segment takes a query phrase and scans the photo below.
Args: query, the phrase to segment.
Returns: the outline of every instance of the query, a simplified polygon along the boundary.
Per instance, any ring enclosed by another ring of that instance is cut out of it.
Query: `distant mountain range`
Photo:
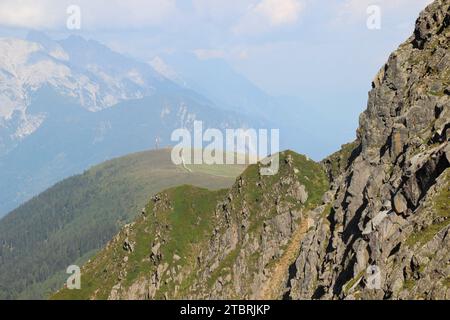
[[[154,148],[157,139],[160,145],[168,145],[171,132],[178,128],[190,128],[195,120],[202,120],[206,126],[216,128],[267,127],[271,126],[261,117],[244,115],[217,107],[214,102],[189,88],[178,85],[157,72],[148,64],[139,62],[114,52],[97,42],[73,36],[61,41],[54,41],[41,33],[31,32],[26,40],[0,39],[0,182],[0,216],[6,213],[63,178],[82,171],[92,165],[114,157],[137,151]]]
[[[336,120],[319,108],[315,108],[308,105],[298,97],[286,96],[271,96],[254,84],[244,76],[233,69],[224,59],[216,58],[203,59],[198,57],[193,53],[176,53],[166,54],[154,58],[150,63],[157,71],[181,86],[202,93],[222,109],[244,114],[253,118],[258,117],[268,120],[281,130],[281,138],[282,149],[293,149],[307,154],[316,160],[320,160],[339,147],[341,143],[332,136],[326,134],[318,128]]]
[[[43,33],[31,31],[25,39],[0,38],[0,191],[0,217],[58,181],[73,174],[79,173],[90,166],[112,158],[133,152],[155,148],[157,139],[159,146],[171,145],[170,134],[176,128],[191,128],[194,120],[202,120],[206,126],[220,129],[231,128],[280,128],[281,148],[289,148],[308,153],[318,160],[324,153],[323,148],[331,145],[314,126],[322,116],[313,110],[307,110],[297,98],[272,98],[235,71],[222,59],[201,60],[192,54],[174,54],[157,57],[148,63],[140,62],[120,54],[97,42],[72,35],[65,40],[54,41]]]

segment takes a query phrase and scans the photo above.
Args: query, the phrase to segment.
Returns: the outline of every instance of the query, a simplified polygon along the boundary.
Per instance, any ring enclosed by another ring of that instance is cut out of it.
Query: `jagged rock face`
[[[324,162],[333,181],[334,198],[330,215],[304,238],[289,286],[289,295],[291,299],[370,298],[417,299],[422,298],[449,299],[450,259],[449,155],[450,113],[450,52],[449,48],[450,28],[450,5],[448,1],[437,0],[424,10],[417,21],[414,35],[393,54],[374,80],[366,111],[361,115],[357,141],[342,151],[345,155],[334,155]],[[343,159],[347,162],[336,165],[334,161]]]
[[[272,299],[281,297],[288,277],[288,269],[298,250],[299,241],[314,222],[314,218],[322,213],[323,207],[312,211],[321,201],[321,196],[327,187],[325,175],[321,168],[304,157],[287,152],[281,154],[282,165],[278,175],[271,177],[257,175],[257,167],[250,168],[238,179],[237,187],[231,190],[224,202],[220,203],[216,211],[217,221],[214,232],[207,247],[203,249],[198,257],[198,270],[197,277],[190,289],[189,297],[213,299]]]

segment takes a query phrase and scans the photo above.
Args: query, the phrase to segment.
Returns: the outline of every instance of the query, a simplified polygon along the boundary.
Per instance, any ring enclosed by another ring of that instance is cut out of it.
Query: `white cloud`
[[[233,27],[233,31],[238,34],[253,34],[265,32],[273,28],[292,25],[297,22],[304,7],[304,3],[299,0],[261,0],[249,6],[246,14],[241,19],[238,24]]]
[[[65,11],[58,17],[57,12],[64,9],[64,7],[54,1],[48,0],[27,1],[7,0],[2,0],[0,3],[0,25],[4,26],[13,27],[38,28],[50,28],[58,23]]]
[[[272,26],[277,26],[281,25],[290,24],[297,22],[300,13],[303,7],[299,1],[295,0],[264,0],[258,4],[255,8],[255,12],[266,18]]]
[[[59,29],[65,27],[68,16],[67,9],[70,5],[75,4],[79,6],[81,10],[81,14],[82,28],[91,29],[97,28],[102,29],[135,28],[159,25],[167,21],[167,18],[176,12],[176,0],[129,0],[125,1],[121,0],[77,0],[79,1],[68,0],[1,0],[0,5],[0,26],[25,28],[48,29]]]

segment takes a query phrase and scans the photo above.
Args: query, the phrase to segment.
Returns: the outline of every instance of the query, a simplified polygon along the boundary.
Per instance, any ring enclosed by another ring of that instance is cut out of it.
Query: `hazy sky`
[[[0,34],[20,33],[26,29],[32,28],[42,30],[59,37],[74,33],[102,41],[114,49],[146,61],[163,52],[194,52],[203,59],[222,58],[264,90],[273,95],[287,95],[299,97],[311,108],[319,108],[325,113],[344,123],[345,137],[354,135],[359,113],[365,108],[367,92],[370,88],[371,81],[390,53],[412,33],[415,19],[430,0],[126,0],[21,0],[0,0]],[[66,28],[67,8],[71,4],[78,5],[81,10],[81,30],[70,31]],[[381,10],[381,28],[372,30],[367,27],[368,14],[367,10],[370,5],[378,5]]]

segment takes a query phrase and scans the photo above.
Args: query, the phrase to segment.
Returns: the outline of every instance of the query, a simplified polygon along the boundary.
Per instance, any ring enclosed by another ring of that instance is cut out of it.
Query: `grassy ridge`
[[[231,186],[235,179],[243,170],[245,166],[221,166],[221,168],[190,166],[191,172],[170,163],[170,150],[160,150],[134,154],[106,162],[91,169],[82,174],[67,179],[57,184],[12,212],[0,221],[0,299],[33,298],[44,298],[62,285],[62,280],[66,278],[64,271],[68,265],[85,261],[106,244],[120,229],[124,224],[132,221],[149,200],[150,196],[164,189],[179,185],[190,184],[211,189],[219,189]]]
[[[147,215],[139,217],[127,230],[123,229],[105,249],[98,253],[94,259],[83,267],[82,274],[82,285],[81,290],[61,290],[51,298],[56,299],[68,300],[88,299],[93,296],[97,299],[107,299],[118,278],[124,279],[123,285],[130,286],[138,279],[149,275],[157,269],[150,259],[150,249],[155,242],[164,240],[165,244],[161,249],[161,256],[167,263],[169,268],[179,265],[192,265],[196,263],[192,259],[199,248],[195,245],[206,240],[214,226],[214,209],[217,201],[224,196],[225,190],[213,191],[187,185],[164,190],[164,198],[170,199],[171,206],[164,209],[154,210],[154,203],[150,202],[146,208]],[[133,252],[128,252],[122,248],[125,239],[134,245]],[[173,290],[170,283],[165,283],[163,290]],[[123,273],[121,266],[126,265],[126,273]],[[179,257],[177,262],[174,258],[175,255]],[[156,298],[163,298],[161,295]]]
[[[209,250],[209,242],[216,233],[224,233],[228,227],[223,221],[224,217],[219,208],[223,205],[225,199],[231,199],[229,218],[239,225],[245,208],[249,213],[248,235],[255,235],[255,239],[259,239],[264,231],[264,222],[275,217],[278,196],[283,195],[280,199],[294,207],[311,209],[320,204],[323,193],[329,189],[327,177],[321,165],[291,151],[280,153],[280,169],[277,175],[260,177],[258,165],[250,165],[231,189],[214,191],[186,185],[168,189],[162,192],[146,206],[145,215],[140,216],[134,223],[121,230],[119,234],[82,269],[82,283],[81,290],[69,290],[64,288],[51,297],[58,300],[123,298],[134,299],[149,288],[154,274],[159,274],[160,286],[156,290],[155,299],[164,299],[166,294],[170,297],[191,297],[194,284],[211,289],[219,277],[229,273],[242,249],[241,243],[223,259],[207,281],[199,283],[197,277],[202,270],[201,264],[197,260],[203,250]],[[308,200],[303,204],[287,195],[294,180],[304,185],[309,195]],[[263,252],[256,251],[245,261],[250,271],[255,266]],[[132,251],[123,246],[127,243],[131,243],[133,247]],[[290,183],[284,184],[279,180],[292,179]],[[158,252],[155,259],[154,250]]]

